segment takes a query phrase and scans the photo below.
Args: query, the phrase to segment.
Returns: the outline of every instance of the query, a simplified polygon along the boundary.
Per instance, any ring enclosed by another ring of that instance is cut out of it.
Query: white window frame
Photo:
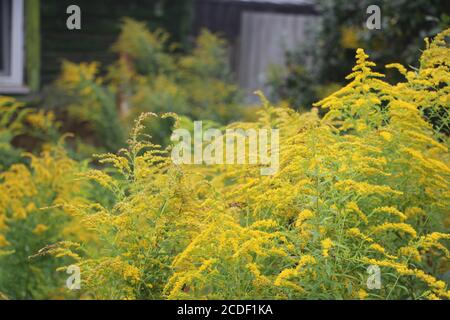
[[[9,58],[10,56],[10,71],[8,75],[0,75],[0,93],[5,93],[18,94],[30,91],[24,86],[24,66],[25,68],[24,59],[24,0],[12,0],[11,3],[11,44]]]

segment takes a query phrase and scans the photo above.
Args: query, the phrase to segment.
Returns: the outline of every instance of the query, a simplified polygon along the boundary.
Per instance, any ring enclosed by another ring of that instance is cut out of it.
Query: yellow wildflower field
[[[449,28],[427,44],[418,70],[410,70],[398,64],[387,65],[403,74],[405,81],[395,84],[387,83],[363,49],[357,49],[355,66],[349,76],[347,85],[316,104],[310,112],[299,113],[286,106],[272,106],[260,92],[262,104],[255,121],[230,124],[244,128],[278,128],[280,133],[280,168],[273,176],[261,176],[259,165],[176,165],[169,156],[170,151],[151,142],[144,134],[146,118],[156,116],[145,112],[137,119],[126,148],[117,152],[98,155],[98,167],[71,158],[62,141],[44,144],[41,155],[26,154],[27,162],[13,165],[0,173],[0,293],[12,298],[153,299],[450,299],[450,292],[444,276],[449,270],[450,216],[449,113],[450,51],[446,39],[450,34]],[[68,290],[66,286],[67,268],[74,265],[80,270],[80,290]],[[48,120],[46,114],[22,114],[34,126],[45,127]],[[7,119],[2,110],[2,130],[20,127],[20,119]],[[1,108],[10,110],[18,103],[9,98],[0,98]],[[82,66],[88,74],[92,73],[88,66]]]

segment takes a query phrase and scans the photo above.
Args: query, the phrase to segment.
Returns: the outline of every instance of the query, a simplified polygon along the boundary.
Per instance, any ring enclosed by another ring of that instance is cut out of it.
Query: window
[[[24,11],[23,0],[0,0],[0,93],[22,93],[27,91],[24,85],[24,36],[23,21]]]
[[[10,11],[11,13],[10,2],[12,1],[7,1],[1,0],[0,5],[0,24],[1,22],[0,29],[0,76],[6,76],[9,72],[9,66],[7,62],[9,59],[9,52],[6,48],[10,48]]]

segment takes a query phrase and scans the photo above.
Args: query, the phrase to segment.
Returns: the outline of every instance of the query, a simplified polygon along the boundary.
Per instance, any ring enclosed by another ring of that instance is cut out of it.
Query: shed
[[[215,33],[222,34],[228,41],[230,45],[230,57],[234,73],[239,85],[244,91],[248,100],[253,101],[253,92],[258,89],[264,89],[267,78],[267,71],[270,65],[285,65],[285,51],[296,48],[305,38],[306,32],[317,22],[318,13],[312,0],[196,0],[194,4],[193,33],[198,34],[203,27]]]

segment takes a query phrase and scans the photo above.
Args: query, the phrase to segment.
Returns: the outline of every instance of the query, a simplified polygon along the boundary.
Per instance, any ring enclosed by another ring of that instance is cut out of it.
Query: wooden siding
[[[254,91],[259,89],[264,90],[267,82],[267,70],[272,65],[285,65],[285,52],[297,48],[305,39],[306,32],[310,29],[310,25],[316,22],[317,17],[309,15],[299,15],[278,13],[244,12],[241,21],[242,29],[240,41],[239,65],[237,75],[240,86],[251,100]]]
[[[254,97],[253,93],[254,89],[264,89],[267,68],[272,64],[284,65],[285,61],[285,51],[296,47],[304,38],[310,24],[316,23],[319,15],[311,1],[262,1],[220,0],[195,0],[194,5],[194,24],[193,28],[194,34],[199,33],[202,28],[206,28],[225,37],[230,45],[230,59],[236,80],[244,91],[248,100],[252,101]]]
[[[43,0],[41,6],[42,67],[41,71],[43,84],[47,84],[55,79],[59,73],[61,60],[66,59],[76,62],[89,61],[99,61],[103,64],[109,64],[116,58],[110,49],[120,31],[121,18],[130,17],[145,22],[152,28],[163,27],[173,35],[174,40],[186,45],[191,23],[191,5],[190,0],[109,0],[105,1],[93,0]],[[67,30],[66,25],[67,16],[66,9],[71,4],[78,5],[81,9],[82,30]],[[173,23],[174,19],[178,23]]]

